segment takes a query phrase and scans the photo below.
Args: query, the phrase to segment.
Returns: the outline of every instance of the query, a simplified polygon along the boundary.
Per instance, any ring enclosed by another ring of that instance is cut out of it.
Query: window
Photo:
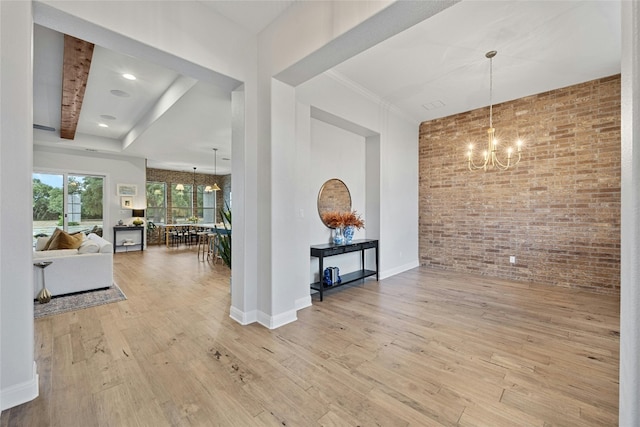
[[[33,189],[33,235],[44,234],[51,235],[55,228],[60,228],[71,233],[80,232],[96,232],[101,235],[103,224],[103,193],[104,177],[100,176],[74,175],[63,173],[34,173],[32,177]]]
[[[198,193],[203,195],[198,200],[198,216],[202,218],[202,222],[210,224],[216,222],[216,211],[217,206],[216,202],[217,196],[217,192],[213,191],[204,191],[205,186],[199,185],[198,188]]]
[[[166,184],[163,182],[156,182],[148,181],[146,185],[146,190],[147,208],[146,212],[147,220],[152,222],[161,224],[166,222]]]
[[[189,184],[171,184],[171,217],[173,223],[184,223],[189,222],[188,218],[192,216],[192,192],[193,186]]]

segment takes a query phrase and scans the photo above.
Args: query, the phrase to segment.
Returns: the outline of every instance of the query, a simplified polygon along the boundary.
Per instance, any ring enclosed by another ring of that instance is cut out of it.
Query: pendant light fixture
[[[489,99],[490,103],[489,108],[489,127],[487,131],[488,135],[488,147],[483,153],[482,161],[477,165],[473,160],[473,145],[469,144],[469,149],[467,153],[467,159],[468,167],[470,171],[481,169],[485,171],[491,168],[502,170],[506,170],[513,166],[517,165],[521,161],[522,142],[519,138],[516,142],[516,149],[517,159],[512,158],[514,154],[512,146],[507,148],[507,156],[506,161],[501,162],[497,155],[497,150],[498,140],[495,136],[495,129],[493,126],[492,114],[493,110],[492,105],[492,91],[493,87],[492,82],[493,69],[492,64],[493,58],[497,55],[497,51],[493,50],[486,53],[485,56],[490,60],[490,84]]]
[[[192,207],[192,213],[191,217],[188,218],[188,221],[192,223],[197,223],[198,221],[197,210],[197,196],[196,173],[196,167],[193,167],[194,172],[193,173],[193,183],[191,199]]]
[[[196,167],[193,167],[194,172],[193,179],[193,190],[195,193],[196,189]]]
[[[219,186],[218,186],[216,182],[215,181],[213,186],[211,186],[207,185],[205,189],[206,192],[219,191],[221,190]],[[213,179],[217,179],[217,148],[213,148],[214,152],[214,174],[215,178]]]

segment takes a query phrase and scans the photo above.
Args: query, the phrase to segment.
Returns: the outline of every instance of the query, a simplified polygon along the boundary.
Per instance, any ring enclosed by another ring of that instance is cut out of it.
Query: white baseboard
[[[295,307],[296,311],[299,310],[312,306],[312,300],[311,295],[308,295],[304,297],[296,300],[295,303]]]
[[[297,320],[296,310],[291,310],[274,316],[270,316],[262,312],[258,312],[258,322],[264,326],[270,329],[275,329],[279,327],[287,324]]]
[[[397,267],[392,269],[380,272],[379,277],[380,280],[393,276],[412,269],[420,266],[418,259],[411,262]]]
[[[253,323],[257,321],[257,311],[253,310],[249,312],[244,312],[237,308],[232,306],[230,309],[230,317],[237,322],[242,325],[247,325]]]
[[[230,307],[230,317],[237,322],[244,326],[252,323],[257,322],[269,329],[274,329],[297,320],[296,310],[292,310],[275,316],[271,316],[263,312],[254,310],[246,313],[234,307]],[[311,306],[311,300],[309,296],[309,301],[307,306]]]
[[[37,371],[37,365],[35,361],[33,363],[32,379],[19,384],[14,385],[0,391],[0,398],[1,406],[0,410],[4,411],[5,410],[30,401],[39,396],[39,377]]]

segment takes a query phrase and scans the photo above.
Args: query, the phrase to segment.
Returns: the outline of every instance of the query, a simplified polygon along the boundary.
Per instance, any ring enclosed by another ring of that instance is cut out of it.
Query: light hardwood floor
[[[242,327],[229,318],[229,274],[223,266],[198,261],[194,250],[151,247],[148,251],[114,255],[116,281],[128,296],[127,301],[40,319],[35,322],[36,355],[40,377],[40,398],[2,413],[0,426],[407,426],[613,426],[617,424],[619,343],[619,299],[615,297],[418,268],[380,282],[370,281],[331,294],[298,313],[298,321],[272,331],[255,324]]]

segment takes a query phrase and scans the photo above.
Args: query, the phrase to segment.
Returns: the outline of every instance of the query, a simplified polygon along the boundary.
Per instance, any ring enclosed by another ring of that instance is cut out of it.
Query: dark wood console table
[[[126,247],[128,250],[128,246],[135,246],[140,245],[141,251],[144,251],[144,234],[145,226],[113,226],[113,247],[115,254],[118,247]],[[117,242],[117,233],[120,231],[138,231],[140,234],[140,243],[135,242],[133,243],[125,243],[118,245]]]
[[[311,289],[318,290],[320,297],[320,301],[323,301],[323,291],[357,281],[375,275],[378,281],[378,240],[364,239],[354,240],[348,244],[338,245],[330,243],[329,244],[313,245],[310,248],[310,256],[319,258],[319,282],[315,282],[310,285]],[[341,275],[341,283],[330,286],[325,285],[323,280],[324,272],[324,258],[328,257],[357,251],[361,251],[361,269],[353,272]],[[374,249],[375,253],[375,270],[365,270],[365,249]]]

